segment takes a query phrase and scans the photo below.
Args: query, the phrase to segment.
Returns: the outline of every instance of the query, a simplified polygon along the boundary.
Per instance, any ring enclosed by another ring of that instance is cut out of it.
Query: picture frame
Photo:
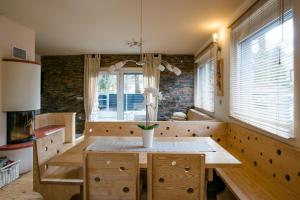
[[[224,59],[220,59],[217,61],[216,78],[217,92],[217,96],[224,96]]]

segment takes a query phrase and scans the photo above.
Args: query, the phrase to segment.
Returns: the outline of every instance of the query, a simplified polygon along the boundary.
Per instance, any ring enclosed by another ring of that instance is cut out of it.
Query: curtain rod
[[[252,14],[253,11],[252,10],[257,8],[259,6],[263,4],[269,0],[257,0],[245,11],[236,19],[226,28],[229,28],[230,29],[239,24],[240,24],[240,21],[247,17],[251,14]]]
[[[210,42],[208,45],[195,56],[196,60],[203,55],[203,54],[214,46],[215,42]]]

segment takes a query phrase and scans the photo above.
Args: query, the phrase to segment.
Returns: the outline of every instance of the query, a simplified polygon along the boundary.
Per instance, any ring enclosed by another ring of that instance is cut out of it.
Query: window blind
[[[210,56],[203,60],[201,61],[203,62],[198,63],[197,70],[197,75],[196,82],[197,80],[196,89],[196,100],[195,104],[197,108],[198,107],[210,112],[214,112],[214,79],[215,69],[214,71],[215,65],[215,61],[214,57]]]
[[[290,0],[270,0],[263,4],[260,8],[232,30],[231,75],[230,86],[231,84],[230,101],[230,115],[235,118],[269,132],[285,138],[290,138],[294,136],[293,132],[294,124],[294,94],[293,71],[294,67],[293,62],[293,13]]]

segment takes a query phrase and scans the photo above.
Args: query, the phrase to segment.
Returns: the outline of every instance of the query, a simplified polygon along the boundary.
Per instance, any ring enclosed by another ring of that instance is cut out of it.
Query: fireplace
[[[7,144],[13,144],[26,142],[34,139],[34,132],[33,134],[34,128],[34,120],[35,112],[33,111],[19,111],[15,112],[7,112]]]

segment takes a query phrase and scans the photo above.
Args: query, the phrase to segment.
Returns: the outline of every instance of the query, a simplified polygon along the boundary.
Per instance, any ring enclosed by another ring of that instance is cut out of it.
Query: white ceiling
[[[138,53],[138,48],[131,48],[126,45],[126,40],[139,39],[139,24],[140,0],[0,0],[0,13],[32,29],[36,32],[36,53],[43,55],[56,55],[90,53]],[[172,54],[193,54],[209,39],[210,35],[226,24],[232,15],[246,0],[144,0],[143,32],[144,36],[144,46],[145,52],[152,52]]]

